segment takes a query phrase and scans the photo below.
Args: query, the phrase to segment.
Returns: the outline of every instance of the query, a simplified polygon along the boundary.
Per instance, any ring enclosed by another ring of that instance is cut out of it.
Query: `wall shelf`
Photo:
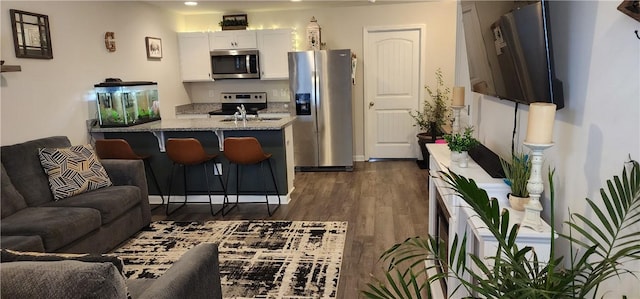
[[[19,65],[3,65],[1,66],[0,67],[0,72],[20,72],[21,70],[21,66]]]

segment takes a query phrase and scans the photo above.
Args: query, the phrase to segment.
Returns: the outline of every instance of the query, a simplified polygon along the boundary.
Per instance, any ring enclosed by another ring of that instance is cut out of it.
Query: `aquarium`
[[[148,122],[160,119],[159,101],[157,87],[157,83],[153,82],[105,82],[94,85],[97,97],[98,115],[99,123],[101,127],[115,127],[130,126]]]

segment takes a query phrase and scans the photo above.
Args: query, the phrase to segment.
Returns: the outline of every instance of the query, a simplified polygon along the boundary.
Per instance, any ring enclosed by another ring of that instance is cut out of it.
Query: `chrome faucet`
[[[243,121],[246,121],[247,119],[246,114],[246,110],[243,104],[240,105],[242,106],[237,106],[237,109],[240,114],[241,117]]]

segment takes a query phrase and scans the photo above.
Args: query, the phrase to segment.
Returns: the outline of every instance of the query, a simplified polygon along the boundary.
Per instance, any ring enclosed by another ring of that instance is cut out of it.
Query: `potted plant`
[[[514,152],[511,158],[511,162],[500,158],[501,165],[506,177],[506,183],[511,187],[511,192],[508,196],[511,207],[516,210],[523,211],[525,206],[529,201],[529,193],[527,189],[527,182],[531,175],[531,161],[528,155],[522,152]]]
[[[473,131],[473,127],[467,127],[462,134],[460,133],[446,134],[443,136],[447,143],[452,155],[451,158],[452,161],[457,162],[460,167],[467,167],[468,157],[468,151],[479,144],[479,141],[472,136]]]
[[[599,189],[603,201],[598,203],[587,198],[590,214],[598,216],[591,219],[573,212],[565,223],[570,231],[557,234],[569,244],[571,258],[557,257],[554,252],[555,231],[551,230],[551,249],[547,262],[542,262],[530,245],[520,249],[515,241],[519,232],[519,224],[509,225],[509,209],[500,210],[498,200],[494,198],[489,199],[486,191],[477,186],[474,181],[453,173],[439,172],[446,184],[476,212],[477,216],[486,226],[496,240],[495,256],[485,259],[467,251],[466,237],[456,235],[448,254],[439,248],[447,248],[443,241],[431,236],[427,238],[413,237],[395,245],[381,255],[380,260],[386,262],[383,279],[373,279],[361,293],[368,298],[423,298],[423,292],[430,292],[431,286],[448,277],[455,277],[460,283],[459,287],[480,298],[600,298],[598,292],[601,283],[611,278],[618,279],[621,274],[629,274],[637,279],[633,265],[639,261],[640,239],[636,237],[640,233],[635,225],[640,217],[640,165],[635,161],[631,161],[632,167],[630,171],[623,167],[621,176],[615,176],[606,182],[607,187]],[[449,272],[430,275],[426,273],[435,269],[437,262],[447,266]],[[549,172],[551,206],[554,206],[553,170]],[[550,223],[554,223],[554,209],[551,208]],[[434,265],[425,266],[426,260],[435,261]]]
[[[227,16],[223,16],[223,20],[219,22],[219,24],[222,28],[222,30],[245,30],[248,25],[247,15],[229,15]]]
[[[434,138],[442,136],[443,132],[442,128],[450,117],[451,112],[449,107],[450,105],[450,88],[444,86],[444,83],[441,69],[437,69],[435,73],[436,77],[436,88],[434,89],[425,84],[425,88],[431,99],[431,101],[427,100],[424,101],[422,111],[418,110],[409,113],[415,121],[414,126],[418,126],[423,133],[426,133]]]
[[[433,142],[444,133],[442,128],[450,118],[451,113],[450,108],[450,89],[444,86],[444,83],[441,69],[437,69],[435,73],[436,79],[436,85],[435,90],[425,84],[425,88],[431,100],[424,101],[422,110],[410,111],[409,113],[415,121],[414,126],[418,126],[421,132],[417,135],[418,141],[424,160],[428,159],[428,152],[425,147],[425,143]]]

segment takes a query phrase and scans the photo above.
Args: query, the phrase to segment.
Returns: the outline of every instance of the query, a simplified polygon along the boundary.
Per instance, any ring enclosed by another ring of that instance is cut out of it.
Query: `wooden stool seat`
[[[96,153],[100,159],[118,159],[141,160],[146,159],[150,157],[150,155],[139,155],[135,153],[127,141],[123,139],[100,139],[95,141],[96,149]]]
[[[235,205],[230,208],[236,207],[239,201],[240,186],[239,165],[255,165],[260,164],[262,170],[262,178],[268,213],[270,217],[281,205],[281,201],[276,179],[271,164],[271,160],[272,154],[264,152],[260,143],[255,137],[230,137],[224,139],[224,156],[230,163],[236,165],[236,175],[237,193]],[[270,209],[266,187],[264,171],[262,164],[266,161],[269,168],[278,200],[278,206],[272,211]],[[229,176],[227,175],[227,185]]]
[[[190,138],[179,139],[171,138],[166,142],[166,152],[168,156],[173,162],[184,165],[198,165],[217,158],[218,154],[207,154],[198,139]]]
[[[273,155],[264,153],[260,144],[256,138],[250,137],[230,137],[225,139],[224,144],[224,155],[226,159],[235,164],[246,165],[257,164],[268,159]]]
[[[151,166],[150,161],[151,155],[142,155],[135,153],[128,142],[123,139],[99,139],[95,141],[95,148],[97,156],[101,159],[112,159],[135,160],[142,160],[146,168],[148,168],[152,181],[157,189],[162,201],[163,206],[165,202],[163,194],[152,167]]]
[[[168,215],[185,206],[187,202],[187,175],[186,166],[203,165],[211,214],[215,215],[222,211],[224,212],[225,207],[228,202],[228,198],[225,185],[220,174],[218,177],[223,190],[224,196],[222,208],[214,212],[209,181],[209,175],[206,164],[212,162],[217,174],[222,172],[217,168],[216,163],[218,154],[207,154],[201,143],[196,138],[170,138],[165,142],[166,153],[168,157],[173,163],[170,179],[169,192],[166,213]],[[173,185],[173,169],[177,164],[184,167],[184,202],[181,206],[169,212],[170,199],[171,195],[171,189]]]

